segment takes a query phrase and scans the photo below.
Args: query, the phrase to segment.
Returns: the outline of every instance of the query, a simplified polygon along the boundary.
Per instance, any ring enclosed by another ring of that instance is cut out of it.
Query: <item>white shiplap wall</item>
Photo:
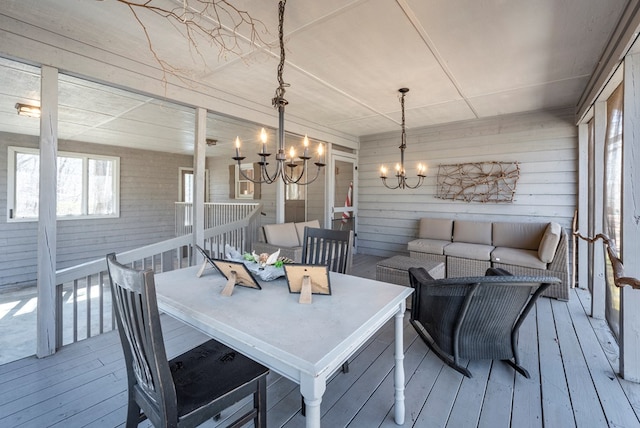
[[[366,136],[361,139],[359,162],[359,206],[358,237],[359,253],[385,256],[406,253],[406,243],[416,237],[419,217],[467,219],[482,221],[516,221],[521,222],[556,221],[567,230],[570,226],[576,205],[577,179],[577,132],[572,109],[511,115],[424,128],[407,130],[406,167],[408,177],[415,176],[418,160],[429,166],[424,186],[414,190],[389,190],[383,186],[379,177],[380,164],[386,163],[390,176],[400,157],[399,144],[400,132]],[[514,203],[470,203],[435,198],[438,165],[478,161],[518,161],[521,166]]]
[[[178,197],[178,183],[179,167],[192,167],[192,157],[165,153],[67,141],[59,141],[59,150],[120,157],[120,218],[57,221],[57,268],[59,269],[103,257],[111,251],[120,252],[146,245],[173,237],[175,232],[175,203]],[[9,285],[36,282],[37,222],[7,222],[6,214],[7,194],[7,162],[8,146],[37,147],[38,138],[0,132],[0,214],[0,287]]]

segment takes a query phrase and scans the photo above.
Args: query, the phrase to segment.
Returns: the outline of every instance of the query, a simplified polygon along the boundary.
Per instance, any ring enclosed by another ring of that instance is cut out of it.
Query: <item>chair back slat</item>
[[[303,244],[302,263],[317,265],[327,265],[330,271],[335,272],[349,274],[351,269],[352,261],[353,231],[349,230],[344,231],[318,228],[311,228],[307,226],[305,229]]]

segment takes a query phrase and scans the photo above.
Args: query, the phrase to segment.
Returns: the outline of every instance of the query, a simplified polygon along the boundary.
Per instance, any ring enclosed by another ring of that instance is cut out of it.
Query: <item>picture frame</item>
[[[196,275],[197,277],[201,277],[208,265],[214,268],[216,267],[213,258],[211,258],[208,252],[198,245],[196,243],[195,247],[201,254],[204,258],[204,262],[202,264]]]
[[[228,281],[227,286],[233,281],[233,285],[237,285],[260,290],[261,286],[243,262],[218,259],[210,259],[216,268]]]
[[[285,275],[289,289],[289,292],[294,294],[303,293],[303,278],[308,277],[310,281],[311,294],[326,295],[331,295],[331,290],[329,272],[328,267],[323,265],[293,264],[283,264]]]

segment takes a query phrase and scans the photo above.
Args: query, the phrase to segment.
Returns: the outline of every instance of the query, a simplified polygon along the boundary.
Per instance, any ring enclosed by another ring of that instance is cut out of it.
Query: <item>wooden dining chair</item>
[[[253,396],[252,408],[228,426],[240,427],[252,421],[256,427],[266,427],[266,379],[268,369],[215,340],[210,340],[171,360],[167,360],[157,303],[153,270],[144,271],[132,269],[117,262],[115,254],[110,254],[106,257],[111,286],[114,312],[126,363],[128,382],[128,407],[126,427],[134,427],[147,418],[155,427],[193,427],[221,414],[223,410],[244,399]]]
[[[302,245],[302,264],[327,265],[330,271],[347,274],[351,272],[352,262],[353,231],[349,230],[336,230],[305,227],[304,238]]]

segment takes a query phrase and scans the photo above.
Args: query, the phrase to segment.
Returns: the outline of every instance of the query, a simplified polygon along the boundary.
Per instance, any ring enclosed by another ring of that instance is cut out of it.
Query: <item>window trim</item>
[[[85,213],[80,215],[76,215],[56,216],[57,220],[78,220],[93,219],[116,218],[120,218],[120,157],[76,152],[58,151],[57,157],[66,157],[79,158],[83,160],[83,170],[82,209]],[[88,205],[88,182],[87,171],[89,160],[106,160],[113,161],[114,168],[113,175],[114,207],[114,214],[88,215],[86,212]],[[15,204],[16,168],[15,161],[17,153],[31,154],[40,155],[40,150],[35,148],[15,146],[8,146],[7,171],[7,206],[6,217],[8,223],[16,222],[35,222],[39,221],[39,217],[12,217],[11,215],[15,209]]]

